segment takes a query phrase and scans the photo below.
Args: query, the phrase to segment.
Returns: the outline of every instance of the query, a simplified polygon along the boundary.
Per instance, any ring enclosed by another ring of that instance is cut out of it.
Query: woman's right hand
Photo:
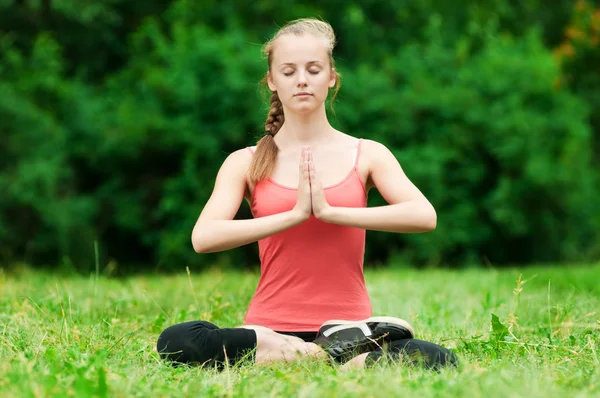
[[[310,183],[310,170],[309,166],[310,154],[310,147],[304,146],[302,150],[300,163],[299,166],[299,181],[297,197],[297,201],[294,210],[302,221],[308,220],[312,214],[311,190]]]

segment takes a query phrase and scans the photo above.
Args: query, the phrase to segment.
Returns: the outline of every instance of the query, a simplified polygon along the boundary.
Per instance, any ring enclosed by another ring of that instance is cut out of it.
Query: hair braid
[[[277,92],[272,92],[270,101],[271,105],[265,124],[267,134],[258,141],[257,148],[252,160],[252,163],[249,169],[249,177],[254,182],[259,181],[270,176],[275,165],[277,155],[279,150],[274,140],[274,136],[279,130],[283,124],[284,118],[283,107],[279,98]]]
[[[277,133],[281,127],[284,121],[283,107],[277,92],[272,92],[270,100],[270,110],[267,117],[265,125],[267,131],[270,131],[273,135]]]

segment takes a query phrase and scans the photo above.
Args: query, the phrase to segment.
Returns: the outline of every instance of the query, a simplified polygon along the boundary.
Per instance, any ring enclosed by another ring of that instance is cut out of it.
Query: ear
[[[273,81],[272,76],[269,70],[267,73],[267,82],[268,86],[271,91],[277,91],[277,89]]]
[[[330,80],[328,86],[329,88],[333,88],[334,87],[338,77],[335,68],[333,68],[331,69]]]

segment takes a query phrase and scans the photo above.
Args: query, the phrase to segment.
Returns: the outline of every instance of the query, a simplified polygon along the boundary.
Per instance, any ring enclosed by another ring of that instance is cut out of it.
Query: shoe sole
[[[401,333],[405,333],[407,330],[410,334],[410,338],[414,338],[414,334],[415,335],[413,326],[405,320],[399,318],[383,316],[375,316],[377,317],[372,317],[362,320],[351,321],[345,320],[330,320],[323,323],[321,327],[325,326],[334,325],[356,325],[374,323],[382,324],[381,327],[382,328],[395,330]],[[374,335],[379,328],[376,327],[373,331]]]

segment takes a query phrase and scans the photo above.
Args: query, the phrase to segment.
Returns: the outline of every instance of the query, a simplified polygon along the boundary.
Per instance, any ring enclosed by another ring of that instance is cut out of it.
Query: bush
[[[347,73],[347,79],[362,90],[345,91],[338,109],[340,123],[349,131],[383,142],[393,149],[408,175],[433,203],[438,211],[438,227],[435,232],[423,235],[407,235],[373,234],[369,249],[379,257],[400,256],[404,261],[434,264],[475,262],[512,263],[584,259],[592,237],[597,235],[589,221],[598,207],[598,192],[591,163],[591,131],[586,121],[588,109],[585,103],[567,91],[556,87],[560,72],[550,52],[543,47],[538,34],[534,31],[519,39],[499,36],[488,37],[483,48],[473,53],[466,52],[472,39],[467,37],[455,44],[443,41],[442,25],[431,26],[430,42],[425,45],[413,43],[403,47],[384,65],[370,65]],[[378,205],[382,199],[375,197],[371,202]]]
[[[11,47],[7,35],[1,43],[0,60],[0,128],[3,132],[3,143],[0,147],[0,250],[0,261],[6,262],[18,260],[37,264],[49,261],[60,261],[61,255],[68,255],[79,261],[88,258],[93,265],[94,220],[98,204],[95,198],[83,194],[79,191],[80,175],[71,163],[70,149],[76,149],[73,144],[77,139],[77,132],[73,127],[78,115],[84,115],[84,106],[91,94],[76,80],[65,80],[60,48],[50,35],[43,34],[38,37],[30,54],[24,54]]]
[[[243,34],[234,31],[221,35],[202,26],[173,23],[169,32],[163,34],[157,21],[150,20],[132,37],[129,63],[125,69],[109,80],[103,100],[107,117],[102,123],[102,139],[96,164],[88,164],[89,168],[100,173],[97,177],[102,181],[95,194],[105,205],[104,220],[108,233],[104,241],[108,251],[119,255],[119,259],[132,264],[140,260],[151,261],[158,268],[180,267],[199,258],[191,247],[191,231],[203,205],[210,195],[218,169],[226,156],[240,147],[252,144],[259,125],[264,117],[261,113],[258,85],[264,66],[256,48],[247,44]],[[121,250],[122,241],[133,243],[137,250]],[[214,256],[206,256],[204,264],[216,260]],[[238,253],[225,253],[216,257],[230,257]],[[113,233],[121,238],[117,241],[111,237]]]
[[[260,56],[257,33],[231,23],[226,33],[182,16],[192,4],[181,0],[164,21],[148,17],[119,49],[128,53],[125,65],[95,85],[68,73],[62,46],[50,33],[39,34],[31,51],[19,49],[5,36],[0,54],[0,125],[5,143],[0,152],[0,262],[23,260],[36,264],[61,264],[83,271],[93,270],[96,260],[106,272],[123,272],[130,269],[181,270],[187,265],[198,268],[216,263],[253,267],[257,261],[255,244],[221,254],[196,256],[189,238],[194,224],[211,192],[218,168],[230,152],[253,144],[262,130],[267,108],[258,85],[267,65]],[[396,47],[383,43],[372,58],[350,58],[348,52],[337,60],[345,80],[331,122],[348,133],[383,142],[396,154],[407,174],[435,205],[439,219],[437,231],[420,235],[368,234],[367,265],[398,260],[416,265],[439,265],[489,262],[501,264],[591,259],[598,247],[598,174],[592,166],[592,144],[589,106],[561,85],[561,69],[535,29],[519,39],[504,35],[491,24],[471,24],[462,36],[448,35],[445,22],[434,16],[429,27],[415,40]],[[351,7],[357,26],[373,16]],[[369,205],[382,204],[382,197],[374,192]],[[371,45],[354,37],[363,54]],[[243,205],[237,217],[250,217],[248,206]],[[95,244],[101,249],[96,259]]]

